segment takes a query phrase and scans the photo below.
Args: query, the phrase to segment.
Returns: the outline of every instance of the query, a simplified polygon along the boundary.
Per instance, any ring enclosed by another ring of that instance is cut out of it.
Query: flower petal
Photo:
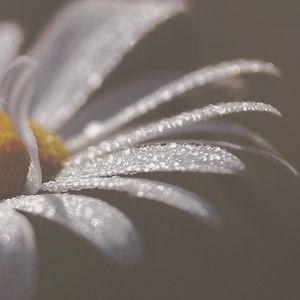
[[[240,160],[228,152],[218,147],[212,147],[208,145],[180,143],[171,143],[167,144],[158,144],[146,145],[135,148],[130,148],[104,156],[97,154],[97,148],[90,148],[81,156],[70,160],[56,178],[61,179],[71,177],[102,177],[126,174],[135,174],[141,172],[199,172],[210,173],[231,174],[244,170],[244,165]]]
[[[2,76],[4,71],[8,66],[12,60],[16,57],[19,49],[22,43],[24,38],[23,33],[20,27],[16,24],[12,22],[1,22],[0,25],[0,77]]]
[[[171,133],[167,131],[160,136],[154,140],[162,141],[171,141],[183,139],[184,140],[189,140],[194,139],[199,140],[216,140],[229,141],[237,142],[242,144],[251,145],[275,154],[279,154],[279,151],[267,140],[262,136],[256,132],[246,127],[234,122],[223,121],[219,120],[211,120],[211,121],[195,123],[185,127],[178,128],[173,132]]]
[[[41,84],[35,97],[36,105],[33,112],[33,118],[43,127],[53,130],[59,129],[87,100],[90,95],[101,86],[104,79],[119,63],[127,52],[147,33],[173,16],[185,10],[184,1],[180,0],[158,2],[151,0],[144,0],[135,2],[115,1],[78,1],[65,9],[45,34],[44,38],[31,53],[40,61],[44,63],[44,67],[41,71]]]
[[[49,192],[65,192],[69,190],[79,191],[85,189],[92,189],[113,190],[127,193],[135,197],[144,198],[160,202],[188,213],[201,219],[211,225],[220,226],[221,222],[221,217],[213,206],[203,198],[189,191],[173,185],[146,179],[129,178],[119,177],[111,177],[107,178],[85,178],[81,179],[75,178],[71,178],[68,180],[63,180],[53,181],[43,184],[42,189]]]
[[[242,157],[247,169],[246,176],[241,177],[243,182],[244,180],[251,189],[251,197],[254,201],[259,201],[261,210],[267,209],[271,215],[270,221],[274,216],[277,226],[279,220],[280,226],[285,225],[280,230],[286,228],[290,235],[294,233],[298,236],[300,206],[298,201],[300,193],[299,185],[300,179],[300,174],[292,165],[281,157],[275,154],[257,148],[220,141],[203,141],[203,143],[214,144],[229,150]]]
[[[31,158],[31,163],[27,179],[26,189],[25,193],[34,194],[39,190],[41,184],[42,178],[37,145],[36,141],[28,122],[28,109],[34,86],[36,63],[28,57],[22,56],[15,61],[6,72],[1,83],[1,96],[5,99],[4,108],[11,118],[17,132],[25,146]]]
[[[21,211],[40,216],[62,225],[91,242],[103,252],[118,262],[124,264],[131,264],[136,262],[140,255],[140,248],[139,239],[136,231],[133,225],[127,217],[121,212],[103,201],[84,196],[61,194],[52,195],[39,195],[15,198],[6,201],[10,206]]]
[[[133,146],[134,145],[157,138],[162,135],[167,133],[171,133],[178,129],[189,126],[195,123],[205,121],[217,117],[235,113],[254,111],[259,112],[266,112],[281,116],[279,111],[270,105],[258,102],[228,102],[215,105],[209,105],[203,108],[181,113],[172,117],[163,119],[149,124],[149,125],[139,127],[118,135],[110,140],[105,140],[100,143],[97,148],[98,152],[106,153]],[[86,147],[91,143],[96,144],[99,137],[91,139],[88,135],[87,137],[79,136],[67,142],[67,146],[74,152]]]
[[[33,230],[29,222],[25,217],[4,204],[0,204],[0,270],[1,274],[0,279],[0,283],[1,299],[6,300],[15,299],[30,300],[33,294],[33,291],[35,287],[36,271],[36,257],[35,240]]]
[[[116,114],[121,109],[129,105],[131,105],[148,94],[178,77],[182,74],[182,72],[166,70],[162,70],[134,78],[122,83],[115,85],[107,90],[102,92],[100,97],[95,99],[93,98],[72,117],[59,131],[60,134],[64,140],[70,139],[70,138],[79,134],[82,130],[87,131],[86,134],[94,134],[93,130],[94,124],[98,125],[102,121],[108,119]]]
[[[247,146],[223,141],[214,141],[208,140],[210,141],[200,141],[205,144],[216,145],[223,148],[228,149],[231,151],[238,151],[238,152],[250,154],[261,158],[267,161],[269,161],[273,164],[276,165],[288,174],[293,176],[294,177],[298,180],[300,180],[300,175],[298,171],[288,162],[284,159],[275,153],[254,147]]]
[[[265,73],[274,75],[278,75],[279,71],[273,64],[255,60],[233,60],[235,61],[226,62],[212,66],[209,66],[191,73],[160,88],[151,94],[128,106],[122,109],[116,114],[105,121],[99,122],[97,135],[92,138],[99,140],[108,135],[112,132],[120,128],[125,124],[155,109],[162,104],[172,101],[177,97],[197,88],[220,81],[227,78],[244,74],[253,73]]]

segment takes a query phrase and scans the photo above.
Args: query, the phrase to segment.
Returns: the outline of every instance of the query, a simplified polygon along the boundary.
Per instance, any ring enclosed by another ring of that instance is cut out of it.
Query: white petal
[[[209,66],[189,74],[177,80],[162,87],[153,93],[128,106],[121,110],[113,116],[99,124],[99,129],[96,138],[99,140],[121,127],[125,124],[155,109],[161,105],[172,101],[177,97],[182,95],[194,89],[234,76],[250,73],[265,73],[274,75],[278,75],[279,71],[273,64],[255,60],[233,60],[235,61],[226,62],[213,66]]]
[[[246,153],[252,155],[257,156],[263,159],[264,160],[269,161],[273,164],[276,165],[282,169],[282,170],[295,177],[299,180],[300,179],[300,175],[298,171],[288,162],[284,159],[275,153],[254,147],[246,146],[228,142],[220,141],[213,141],[209,140],[211,141],[201,141],[204,143],[216,145],[226,149],[229,149],[231,151],[237,151],[242,153]]]
[[[184,112],[175,116],[151,123],[148,125],[140,127],[118,135],[110,140],[105,140],[100,143],[97,148],[98,152],[106,153],[133,146],[134,145],[160,137],[160,136],[173,133],[175,130],[189,126],[195,123],[202,122],[217,117],[235,113],[254,111],[257,112],[266,112],[281,116],[279,111],[270,105],[258,102],[229,102],[213,105],[209,105],[201,109],[196,109],[188,112]],[[69,141],[67,144],[68,148],[74,151],[79,150],[87,146],[88,143],[96,143],[98,139],[85,138],[81,136]]]
[[[275,154],[279,154],[279,151],[267,140],[262,136],[256,132],[248,128],[237,123],[217,120],[195,123],[185,127],[178,128],[173,132],[167,132],[163,133],[158,137],[158,141],[172,141],[181,139],[186,140],[190,140],[194,138],[198,140],[203,140],[203,136],[207,140],[216,139],[215,135],[223,141],[229,141],[234,140],[234,142],[238,141],[243,144],[250,144]]]
[[[262,136],[256,132],[250,129],[239,124],[230,122],[222,121],[207,121],[209,122],[204,122],[200,124],[193,124],[196,126],[189,127],[184,131],[185,128],[183,128],[183,132],[187,132],[191,133],[193,130],[198,136],[203,133],[206,134],[216,134],[221,135],[226,138],[226,136],[236,139],[240,140],[244,140],[260,148],[275,154],[278,154],[278,150],[267,140]],[[166,133],[166,137],[170,134]]]
[[[58,194],[54,195],[39,195],[10,199],[5,202],[16,209],[46,218],[62,225],[91,242],[107,255],[122,264],[131,264],[136,262],[140,255],[140,248],[139,239],[133,225],[127,217],[121,212],[103,201],[84,196],[64,194]]]
[[[118,64],[126,53],[148,32],[171,17],[185,10],[185,5],[183,0],[165,1],[142,0],[133,2],[117,1],[91,1],[77,2],[63,12],[45,35],[44,39],[45,45],[38,44],[37,48],[33,50],[33,54],[45,66],[41,73],[41,85],[36,95],[37,105],[34,109],[33,118],[44,127],[53,130],[57,130],[85,103],[90,95],[101,86],[104,79]],[[44,75],[47,71],[48,75]]]
[[[93,98],[69,120],[65,126],[59,130],[59,132],[63,139],[66,140],[80,133],[84,127],[85,134],[90,135],[98,134],[92,130],[93,128],[97,129],[99,123],[101,127],[101,121],[108,119],[116,114],[121,109],[131,104],[144,97],[161,86],[177,78],[183,72],[167,71],[160,71],[145,75],[140,78],[135,78],[120,84],[121,85],[115,85],[106,91],[101,92],[101,97],[94,99]]]
[[[151,180],[119,177],[111,177],[109,178],[82,178],[84,179],[71,178],[68,180],[62,180],[54,181],[43,184],[42,189],[49,192],[65,192],[69,190],[74,190],[79,191],[83,189],[92,189],[113,190],[127,193],[135,197],[144,198],[160,202],[188,213],[194,215],[211,225],[220,226],[222,222],[221,217],[213,206],[203,198],[191,192],[176,186]]]
[[[6,300],[20,299],[25,300],[30,300],[32,296],[35,285],[36,275],[36,257],[35,240],[33,230],[30,224],[25,217],[2,203],[0,206],[0,284],[0,291],[1,299]]]
[[[10,22],[1,22],[0,25],[0,76],[1,78],[5,70],[13,59],[17,56],[18,51],[22,43],[24,38],[23,33],[21,29],[17,24]]]
[[[19,136],[24,144],[31,158],[31,162],[29,172],[27,178],[26,193],[35,194],[39,189],[42,181],[41,170],[36,141],[28,122],[28,108],[31,98],[35,82],[34,79],[36,67],[36,63],[28,57],[19,57],[10,67],[5,74],[1,83],[1,90],[0,88],[1,96],[5,99],[4,108],[9,115]]]
[[[84,155],[70,160],[56,178],[61,179],[68,177],[101,177],[125,174],[133,174],[141,172],[198,172],[228,174],[232,174],[240,171],[244,169],[243,163],[233,155],[226,151],[218,147],[212,147],[208,145],[193,144],[168,143],[170,144],[160,144],[146,145],[135,148],[130,148],[104,156],[97,154],[97,148],[91,148],[86,151]]]

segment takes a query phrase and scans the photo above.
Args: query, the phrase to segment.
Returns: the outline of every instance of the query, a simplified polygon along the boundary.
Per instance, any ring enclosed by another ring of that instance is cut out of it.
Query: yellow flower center
[[[30,163],[30,158],[22,142],[18,136],[10,119],[6,113],[0,112],[0,199],[12,197],[21,194],[25,185]],[[39,152],[39,156],[42,170],[43,181],[47,181],[57,173],[63,166],[64,162],[68,158],[68,153],[62,141],[56,134],[45,131],[32,122],[30,122],[32,130],[36,138]]]

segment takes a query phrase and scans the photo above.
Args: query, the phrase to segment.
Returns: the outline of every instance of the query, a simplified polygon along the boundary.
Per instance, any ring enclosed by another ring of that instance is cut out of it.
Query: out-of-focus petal
[[[108,204],[100,200],[84,196],[64,194],[59,194],[49,195],[39,195],[15,198],[5,201],[9,206],[22,211],[48,219],[64,226],[92,243],[107,255],[122,264],[131,264],[136,262],[140,255],[140,245],[137,233],[131,221],[120,211]]]
[[[104,79],[119,63],[127,52],[147,33],[173,16],[182,12],[186,9],[185,1],[180,0],[164,1],[143,0],[131,2],[117,1],[78,1],[66,7],[64,11],[60,14],[43,36],[43,38],[32,51],[32,55],[44,66],[40,71],[40,83],[35,98],[33,117],[43,127],[53,130],[59,129],[87,100],[92,93],[101,86]]]
[[[75,178],[70,178],[67,180],[53,181],[43,184],[42,189],[49,192],[65,192],[71,190],[79,191],[85,189],[92,189],[113,190],[127,193],[135,197],[148,199],[160,202],[188,213],[197,217],[209,224],[215,226],[220,226],[222,222],[221,217],[214,207],[210,203],[200,196],[179,187],[161,182],[145,179],[117,177],[110,177],[106,178],[85,178],[81,179]]]
[[[27,175],[26,193],[33,194],[37,193],[41,184],[42,178],[37,145],[36,141],[28,122],[28,107],[32,96],[35,80],[36,62],[29,57],[21,56],[12,64],[6,72],[1,83],[0,91],[1,96],[4,100],[4,108],[9,115],[19,136],[24,144],[30,156],[31,160],[28,176]]]
[[[4,300],[20,299],[25,300],[30,300],[34,292],[36,277],[36,255],[35,240],[33,230],[30,224],[25,217],[4,204],[0,204],[0,292],[0,298]]]
[[[176,143],[168,143],[166,144],[159,144],[145,145],[135,148],[130,148],[104,156],[97,154],[97,148],[90,148],[83,153],[80,157],[75,157],[69,161],[57,177],[57,179],[62,179],[70,177],[102,177],[126,174],[135,174],[141,172],[201,172],[208,173],[231,174],[238,173],[244,169],[243,163],[236,157],[230,153],[220,148],[207,145],[198,144]]]
[[[186,112],[148,124],[118,135],[109,140],[104,140],[97,146],[98,152],[102,151],[102,153],[110,152],[128,147],[157,138],[168,133],[170,134],[178,129],[189,126],[195,123],[204,121],[221,116],[235,113],[256,111],[254,112],[266,112],[281,116],[280,112],[271,105],[258,102],[229,102],[220,104],[204,106],[204,108],[192,110],[193,111]],[[92,137],[88,135],[83,136],[79,135],[66,143],[69,149],[75,152],[84,148],[92,144],[93,145],[98,142],[99,135]]]
[[[212,66],[209,66],[191,73],[160,88],[154,92],[134,103],[124,108],[122,108],[115,115],[108,118],[108,119],[98,123],[97,135],[95,137],[99,140],[131,121],[155,109],[161,105],[172,101],[178,97],[190,91],[204,86],[213,83],[235,76],[252,73],[264,73],[274,75],[278,75],[279,71],[273,64],[255,60],[233,60],[235,61],[226,62]]]
[[[22,30],[18,25],[12,22],[0,22],[0,78],[1,78],[5,70],[11,62],[17,55],[20,47],[23,41],[24,37]]]

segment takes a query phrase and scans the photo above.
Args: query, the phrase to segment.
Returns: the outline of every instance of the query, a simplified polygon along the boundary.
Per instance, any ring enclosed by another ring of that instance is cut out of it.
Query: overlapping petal
[[[130,195],[140,198],[144,198],[160,202],[188,213],[197,217],[209,224],[215,226],[219,226],[222,222],[221,217],[215,208],[210,203],[200,196],[179,187],[161,182],[145,179],[119,177],[115,176],[116,177],[102,178],[71,178],[53,181],[43,184],[42,189],[49,192],[65,192],[71,190],[80,191],[86,189],[92,189],[113,190],[122,192],[126,192]]]
[[[211,141],[201,141],[205,144],[209,144],[216,145],[229,150],[230,151],[245,153],[259,157],[264,160],[267,161],[271,162],[272,164],[276,165],[281,169],[288,174],[293,176],[294,177],[298,180],[300,180],[300,175],[298,171],[287,161],[283,158],[277,154],[270,151],[249,146],[237,144],[223,141],[215,141],[209,140]]]
[[[53,130],[59,129],[87,100],[92,93],[101,86],[104,79],[118,64],[126,53],[147,33],[173,16],[185,10],[185,1],[180,0],[164,1],[143,0],[134,2],[116,1],[77,1],[66,8],[58,17],[49,30],[45,32],[44,37],[32,51],[32,55],[44,64],[40,72],[40,84],[36,93],[34,103],[33,118],[43,127]]]
[[[30,300],[32,296],[35,285],[36,273],[36,257],[35,240],[33,230],[26,218],[6,205],[0,203],[0,287],[0,291],[1,299],[5,300],[14,299]]]
[[[170,140],[191,139],[195,138],[199,140],[207,139],[216,140],[216,138],[225,141],[230,141],[244,145],[252,145],[261,149],[278,155],[279,153],[275,146],[270,143],[267,139],[255,131],[244,126],[238,123],[228,121],[220,120],[209,120],[206,122],[200,122],[194,123],[186,127],[176,128],[176,131],[172,132],[167,131],[159,136],[158,140]]]
[[[36,140],[29,125],[28,114],[28,109],[31,99],[34,87],[36,65],[35,61],[28,57],[20,56],[10,66],[6,72],[1,82],[0,89],[1,96],[4,100],[4,108],[10,117],[19,136],[25,146],[27,151],[31,158],[31,162],[27,178],[26,193],[34,194],[37,193],[40,187],[42,179],[41,170]]]
[[[136,231],[130,220],[121,212],[103,201],[84,196],[65,194],[48,194],[46,195],[24,196],[17,198],[6,200],[5,203],[10,207],[25,212],[45,218],[62,225],[72,231],[91,242],[107,255],[123,265],[135,263],[141,253],[140,242]]]
[[[17,55],[20,47],[23,41],[24,37],[22,29],[16,24],[11,22],[1,22],[0,25],[0,78],[1,78],[5,70],[11,62]]]
[[[235,76],[252,73],[264,73],[274,75],[279,75],[279,70],[272,64],[257,60],[236,60],[206,67],[191,73],[162,87],[150,94],[132,104],[120,109],[120,111],[106,120],[99,122],[97,130],[95,125],[93,129],[94,132],[92,136],[93,140],[100,140],[102,139],[131,121],[155,109],[161,105],[172,101],[178,97],[183,95],[190,91],[204,86],[213,83]],[[90,136],[84,132],[81,138],[87,138]]]
[[[192,125],[195,123],[206,121],[213,118],[235,113],[256,111],[257,112],[266,112],[281,116],[280,112],[271,105],[258,102],[230,102],[214,105],[209,105],[203,108],[186,112],[148,124],[118,135],[109,140],[102,141],[97,147],[98,153],[102,152],[103,153],[111,152],[128,147],[157,138],[164,134],[171,133],[178,129]],[[92,140],[88,135],[86,138],[81,135],[68,142],[68,147],[74,151],[79,150],[89,145],[89,143],[95,143],[98,141],[94,136]]]
[[[103,177],[108,176],[134,174],[142,172],[201,172],[208,173],[231,174],[238,173],[244,169],[244,165],[238,158],[226,151],[220,148],[207,145],[182,143],[168,143],[164,144],[159,144],[145,145],[134,148],[130,148],[117,152],[106,155],[102,155],[101,150],[98,154],[97,147],[86,150],[80,157],[76,157],[70,160],[59,174],[56,179],[64,179],[70,177]]]

